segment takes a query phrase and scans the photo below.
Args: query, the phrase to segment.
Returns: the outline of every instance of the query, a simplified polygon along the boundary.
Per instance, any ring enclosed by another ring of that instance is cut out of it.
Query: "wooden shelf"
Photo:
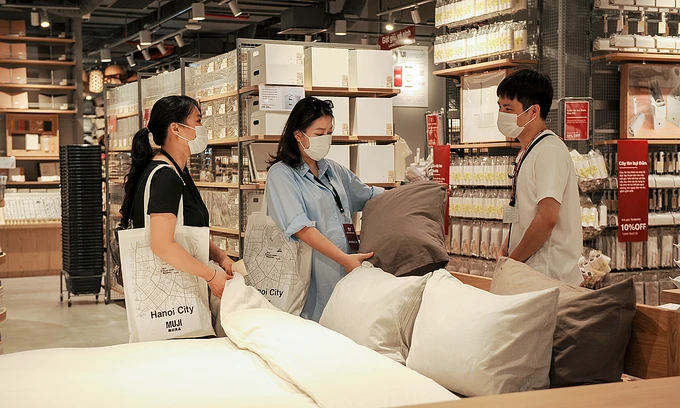
[[[7,257],[6,259],[7,254],[6,253],[2,253],[4,254],[0,255],[0,265],[2,265],[6,263]]]
[[[328,88],[315,87],[311,88],[305,88],[305,96],[327,96],[350,97],[362,97],[385,98],[393,97],[399,95],[402,91],[398,88]]]
[[[24,65],[29,66],[30,65],[37,66],[75,66],[75,62],[73,61],[46,60],[40,60],[18,59],[0,59],[0,64],[13,64]]]
[[[38,222],[27,224],[0,224],[0,230],[8,230],[31,229],[56,228],[61,228],[61,222],[54,221],[50,222]]]
[[[237,91],[233,91],[231,92],[230,92],[219,94],[208,96],[207,97],[195,98],[200,102],[206,102],[213,101],[218,99],[227,98],[231,97],[238,96],[239,92]]]
[[[616,140],[612,140],[600,141],[593,143],[597,146],[612,145],[617,145],[618,140],[627,141],[647,141],[649,145],[680,145],[680,140],[676,139],[620,139]]]
[[[0,41],[7,41],[30,42],[36,42],[56,44],[72,44],[76,41],[71,38],[40,37],[24,36],[0,35]]]
[[[483,72],[526,65],[534,65],[539,62],[535,60],[516,60],[507,58],[504,59],[475,64],[471,64],[458,67],[434,71],[432,75],[443,77],[458,77],[470,74]]]
[[[6,308],[2,307],[4,308],[0,309],[0,322],[2,322],[6,320],[6,312],[7,312]]]
[[[264,182],[260,183],[254,184],[244,184],[239,186],[240,189],[243,190],[264,190],[266,183]]]
[[[58,110],[40,109],[33,108],[29,109],[0,109],[0,113],[4,113],[37,114],[74,114],[78,113],[74,110]]]
[[[128,112],[130,113],[126,113],[118,115],[109,115],[108,118],[110,118],[114,116],[118,119],[123,119],[127,118],[134,117],[138,116],[139,113],[137,112]]]
[[[228,139],[224,138],[226,139],[217,139],[209,140],[208,142],[208,146],[237,146],[239,141],[238,139]]]
[[[247,136],[239,138],[239,142],[250,142],[254,141],[263,142],[279,142],[281,135],[254,135],[252,136]]]
[[[238,236],[240,232],[236,229],[225,228],[221,227],[216,227],[212,226],[208,229],[212,232],[220,233],[224,234]]]
[[[238,184],[225,183],[213,182],[195,182],[195,183],[197,187],[208,188],[230,189],[237,189],[239,188]]]
[[[0,83],[0,89],[4,88],[7,89],[24,89],[47,90],[75,90],[77,86],[71,85],[61,85],[43,84],[45,85],[37,84],[18,84],[4,83]]]
[[[125,180],[124,178],[109,178],[109,182],[119,184],[124,184]]]
[[[0,201],[0,208],[4,207],[5,205],[5,200],[3,199],[1,200]]]
[[[243,95],[246,94],[258,94],[259,92],[259,86],[257,85],[253,85],[255,86],[249,86],[240,88],[238,93]]]
[[[109,152],[129,152],[131,151],[131,147],[112,147],[114,148],[109,148]]]
[[[462,149],[480,149],[503,148],[519,148],[520,144],[517,142],[491,142],[487,143],[476,143],[462,144],[450,145],[451,150]]]
[[[50,161],[60,161],[59,156],[16,156],[17,155],[14,156],[17,161],[26,161],[31,160],[31,161],[35,160]]]
[[[655,62],[678,63],[680,62],[680,54],[662,54],[640,53],[618,52],[612,52],[614,53],[609,53],[592,57],[591,60],[596,61],[623,62]]]
[[[332,141],[336,143],[360,143],[375,142],[392,143],[397,141],[401,138],[398,136],[333,136]],[[239,139],[240,142],[279,142],[281,135],[254,135],[252,136],[246,136]]]
[[[228,251],[226,252],[228,256],[235,258],[239,258],[241,256],[237,253],[235,253],[233,252]]]
[[[44,182],[36,181],[14,182],[8,181],[6,185],[8,186],[6,187],[19,187],[42,186],[47,186],[56,185],[56,186],[60,185],[60,181],[48,181]]]

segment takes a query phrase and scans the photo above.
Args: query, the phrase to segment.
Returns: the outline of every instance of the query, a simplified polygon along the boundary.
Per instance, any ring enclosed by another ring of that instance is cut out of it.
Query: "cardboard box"
[[[45,163],[39,163],[40,175],[44,177],[45,176],[58,176],[60,175],[59,168],[59,163],[57,162],[49,162]]]
[[[12,107],[12,96],[9,94],[4,92],[0,92],[0,109],[11,109]]]
[[[10,22],[10,34],[12,35],[21,36],[25,36],[26,34],[26,21],[22,20],[13,20],[11,21]]]
[[[350,156],[350,146],[346,145],[332,145],[326,158],[327,159],[332,160],[341,165],[349,169],[351,167]]]
[[[246,99],[247,107],[247,114],[249,118],[254,114],[260,110],[259,101],[259,96],[253,96],[255,97],[248,98]]]
[[[250,76],[250,85],[257,85],[261,84],[274,85],[281,85],[304,86],[304,54],[302,46],[290,45],[264,44],[250,50],[248,63]]]
[[[291,111],[298,102],[305,97],[305,92],[303,87],[271,86],[259,84],[259,92],[258,103],[260,111]]]
[[[5,68],[0,67],[0,83],[5,84],[7,84],[11,82],[11,69]]]
[[[333,104],[334,125],[333,134],[335,136],[350,136],[350,99],[347,97],[320,97],[321,100],[330,100]]]
[[[352,127],[351,132],[352,136],[394,136],[393,125],[393,116],[392,99],[386,98],[354,98],[350,100],[350,111]]]
[[[9,35],[10,33],[10,21],[6,20],[0,20],[0,35]]]
[[[349,84],[350,88],[393,88],[394,63],[391,51],[375,50],[350,50],[349,55]]]
[[[289,113],[285,112],[269,112],[259,111],[252,115],[250,122],[250,135],[282,135]]]
[[[365,183],[392,183],[395,181],[394,172],[394,145],[363,145],[351,146],[351,152],[350,156],[351,164],[351,170]]]
[[[11,45],[8,43],[0,43],[0,59],[9,59],[11,56]]]
[[[13,84],[26,84],[27,82],[27,69],[23,67],[19,68],[12,68],[10,71],[10,82]]]
[[[345,49],[309,47],[305,51],[305,84],[309,87],[328,87],[347,88],[349,85],[349,50]]]
[[[27,109],[29,108],[28,103],[28,93],[26,92],[23,92],[14,94],[11,95],[12,99],[12,109]]]
[[[18,59],[27,59],[27,48],[26,44],[20,43],[14,43],[10,45],[11,53],[11,58]]]

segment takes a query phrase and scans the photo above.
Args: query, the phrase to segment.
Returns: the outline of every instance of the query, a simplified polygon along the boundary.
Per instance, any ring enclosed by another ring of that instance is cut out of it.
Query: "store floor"
[[[47,348],[80,347],[95,347],[126,343],[128,339],[126,312],[124,308],[116,304],[105,305],[103,293],[100,294],[99,303],[95,304],[94,296],[84,296],[72,297],[73,306],[69,308],[65,298],[63,304],[59,300],[59,276],[50,276],[46,277],[8,278],[2,280],[4,291],[4,302],[7,309],[7,319],[0,324],[0,331],[4,345],[5,354],[22,351]]]

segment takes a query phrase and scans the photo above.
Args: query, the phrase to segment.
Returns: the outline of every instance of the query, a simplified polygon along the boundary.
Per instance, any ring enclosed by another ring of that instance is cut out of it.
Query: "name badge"
[[[519,222],[519,216],[517,210],[517,208],[512,206],[504,206],[503,209],[503,223],[515,223]]]
[[[350,249],[354,251],[359,251],[359,239],[356,232],[355,228],[353,224],[349,223],[350,224],[343,224],[343,228],[349,245]]]

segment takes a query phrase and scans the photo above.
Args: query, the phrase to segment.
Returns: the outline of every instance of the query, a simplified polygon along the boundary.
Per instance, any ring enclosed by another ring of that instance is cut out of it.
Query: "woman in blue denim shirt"
[[[332,102],[309,97],[299,101],[292,111],[285,126],[278,148],[276,157],[271,161],[267,177],[266,195],[268,214],[284,232],[288,239],[303,241],[313,248],[310,289],[301,316],[315,321],[319,320],[335,286],[339,280],[374,254],[358,254],[350,246],[344,227],[352,224],[352,215],[362,210],[367,201],[383,192],[382,188],[368,186],[349,170],[333,161],[325,159],[332,141],[333,123]]]

